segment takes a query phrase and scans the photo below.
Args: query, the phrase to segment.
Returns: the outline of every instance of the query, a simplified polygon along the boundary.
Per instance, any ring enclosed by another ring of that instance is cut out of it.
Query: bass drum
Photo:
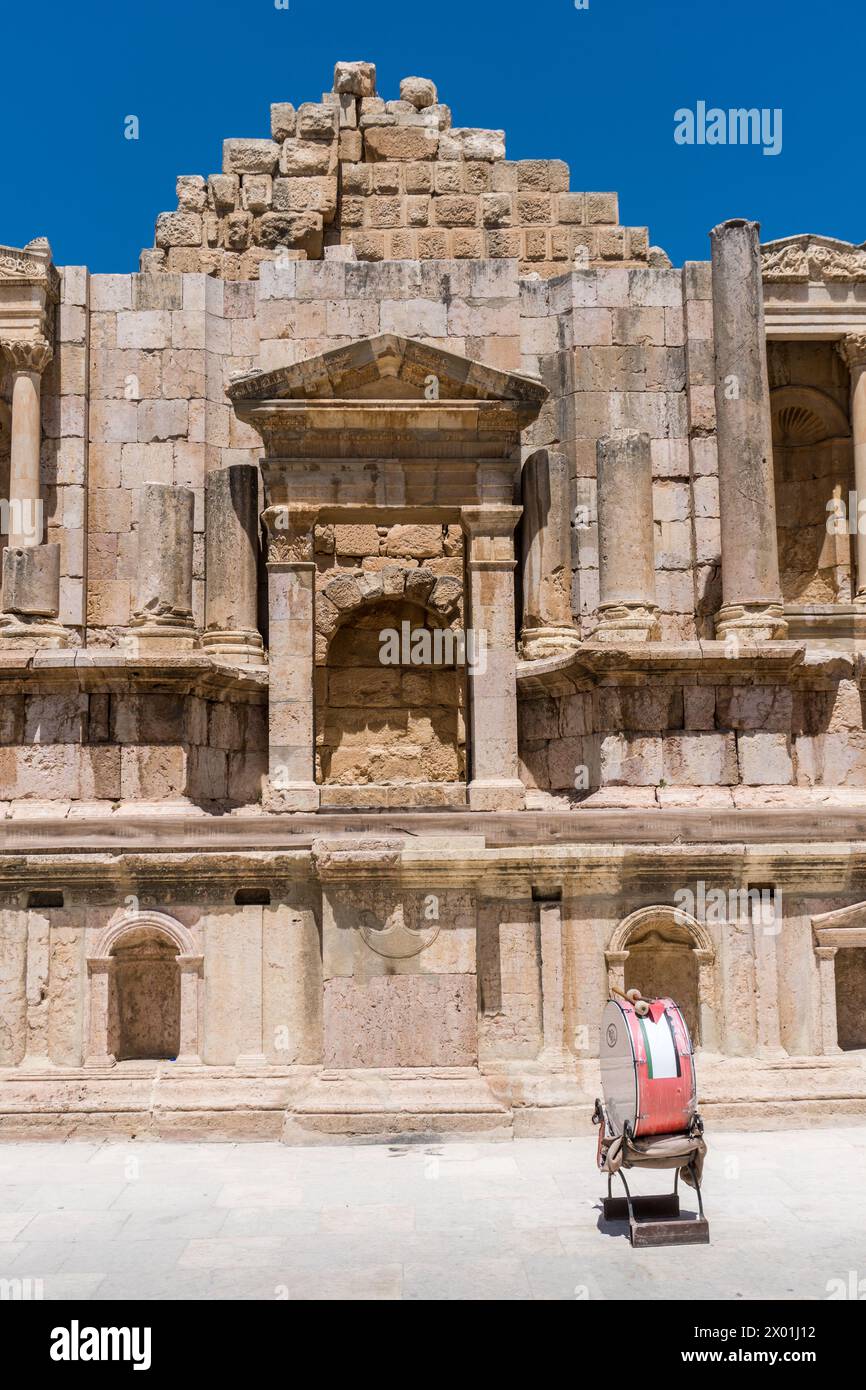
[[[670,999],[648,1001],[650,1011],[646,1017],[638,1017],[632,1004],[624,1000],[608,1000],[602,1016],[600,1055],[601,1077],[609,1125],[615,1135],[622,1135],[627,1125],[633,1138],[688,1132],[696,1110],[696,1084],[693,1054],[687,1025],[677,1005]]]

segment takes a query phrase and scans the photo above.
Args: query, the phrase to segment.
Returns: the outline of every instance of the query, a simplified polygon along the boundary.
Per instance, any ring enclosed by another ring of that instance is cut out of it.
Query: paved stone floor
[[[712,1243],[707,1247],[631,1251],[623,1226],[600,1226],[601,1180],[595,1169],[593,1137],[480,1144],[360,1145],[297,1149],[275,1145],[210,1145],[101,1142],[0,1144],[0,1280],[42,1279],[45,1299],[370,1299],[827,1298],[829,1280],[866,1279],[866,1126],[829,1130],[711,1134],[704,1189]],[[664,1190],[668,1175],[653,1173],[635,1181],[644,1190]]]

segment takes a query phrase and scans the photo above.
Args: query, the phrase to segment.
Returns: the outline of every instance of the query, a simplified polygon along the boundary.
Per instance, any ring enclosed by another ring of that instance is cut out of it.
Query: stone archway
[[[693,1044],[714,1051],[718,1046],[714,976],[715,951],[708,931],[698,920],[670,905],[652,905],[638,910],[626,917],[614,931],[605,954],[609,985],[622,990],[635,987],[648,997],[663,995],[671,997],[681,1008],[691,1032]]]
[[[121,913],[105,928],[88,960],[88,991],[87,1014],[89,1034],[85,1066],[107,1067],[135,1057],[161,1060],[148,1054],[148,1047],[187,1066],[200,1063],[200,984],[203,960],[188,929],[177,920],[159,911],[141,910]],[[160,990],[176,988],[176,998],[165,999]]]

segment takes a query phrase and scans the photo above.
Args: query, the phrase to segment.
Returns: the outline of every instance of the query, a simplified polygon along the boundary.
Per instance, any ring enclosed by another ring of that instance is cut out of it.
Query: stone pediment
[[[866,244],[860,246],[838,239],[811,234],[801,234],[765,243],[761,249],[763,278],[765,282],[807,283],[812,282],[837,282],[848,283],[866,280]]]
[[[541,383],[520,375],[504,372],[448,351],[394,334],[384,334],[267,372],[255,372],[233,379],[226,391],[232,401],[303,401],[320,400],[499,401],[541,408],[549,393]]]

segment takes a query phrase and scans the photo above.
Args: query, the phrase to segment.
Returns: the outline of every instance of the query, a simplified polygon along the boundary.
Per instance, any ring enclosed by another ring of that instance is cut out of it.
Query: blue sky
[[[377,63],[380,95],[396,98],[401,75],[431,76],[459,125],[506,129],[508,158],[559,157],[570,162],[573,190],[618,190],[622,222],[650,227],[651,242],[664,247],[675,263],[709,256],[708,231],[730,215],[758,218],[764,240],[808,230],[859,242],[866,238],[862,81],[854,75],[866,51],[865,0],[789,0],[771,5],[749,0],[589,0],[589,9],[575,10],[574,0],[434,0],[353,0],[291,0],[280,10],[272,0],[140,0],[139,4],[44,2],[28,14],[33,50],[25,62],[20,40],[4,58],[0,101],[3,165],[0,193],[0,242],[17,245],[46,233],[59,264],[87,264],[94,271],[136,270],[140,247],[151,244],[156,214],[174,207],[176,174],[219,172],[223,137],[268,135],[270,101],[315,100],[331,86],[334,60],[364,58]],[[783,146],[774,158],[751,146],[681,146],[673,140],[675,110],[702,102],[719,107],[782,108]],[[140,140],[124,139],[124,117],[139,117]]]

